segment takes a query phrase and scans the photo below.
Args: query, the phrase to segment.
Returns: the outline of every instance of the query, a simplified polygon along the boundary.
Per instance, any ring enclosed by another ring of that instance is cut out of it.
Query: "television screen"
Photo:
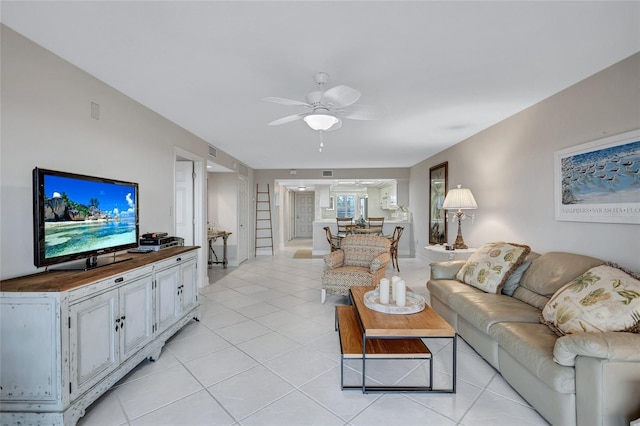
[[[138,185],[134,183],[35,168],[34,173],[34,262],[37,267],[89,257],[95,263],[95,256],[138,246]]]

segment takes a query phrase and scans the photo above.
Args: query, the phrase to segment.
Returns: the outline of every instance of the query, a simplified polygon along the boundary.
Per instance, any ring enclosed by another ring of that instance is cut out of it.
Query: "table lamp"
[[[473,217],[465,213],[461,210],[477,209],[477,204],[471,191],[466,188],[461,188],[461,185],[457,185],[457,188],[449,190],[445,198],[442,208],[448,210],[458,209],[455,215],[458,221],[458,230],[457,237],[453,246],[456,249],[467,249],[468,247],[464,242],[461,230],[461,221],[465,216]]]

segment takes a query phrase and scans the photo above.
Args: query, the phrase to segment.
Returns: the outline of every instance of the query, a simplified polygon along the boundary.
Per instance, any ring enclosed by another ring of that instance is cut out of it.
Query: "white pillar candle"
[[[396,299],[397,283],[402,279],[398,276],[392,276],[392,280],[391,278],[392,284],[392,300],[395,301]]]
[[[397,283],[396,296],[396,305],[399,307],[404,307],[406,304],[406,286],[405,281],[401,280]]]
[[[380,281],[379,292],[380,290],[380,303],[384,304],[388,304],[389,302],[389,290],[390,286],[388,278],[382,278]]]

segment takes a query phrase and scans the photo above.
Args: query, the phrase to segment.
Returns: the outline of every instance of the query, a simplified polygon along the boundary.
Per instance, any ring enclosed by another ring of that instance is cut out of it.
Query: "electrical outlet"
[[[100,105],[94,102],[91,102],[91,117],[94,119],[99,120],[100,118]]]

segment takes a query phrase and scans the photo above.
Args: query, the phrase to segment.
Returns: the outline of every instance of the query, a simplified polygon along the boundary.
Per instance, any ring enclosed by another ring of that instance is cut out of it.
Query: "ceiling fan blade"
[[[267,97],[262,99],[264,101],[271,102],[284,105],[293,106],[302,106],[310,108],[314,108],[312,106],[307,103],[299,101],[284,98],[276,97]]]
[[[321,96],[321,103],[332,108],[344,108],[357,102],[361,95],[358,91],[347,86],[339,85],[328,90]]]
[[[382,118],[385,114],[384,110],[378,107],[367,105],[352,105],[352,106],[343,110],[338,112],[342,117],[351,119],[362,120],[376,120]]]
[[[300,113],[302,114],[297,114],[289,116],[287,116],[269,123],[267,124],[270,125],[279,125],[288,123],[302,118],[307,115],[309,114],[305,113]]]

